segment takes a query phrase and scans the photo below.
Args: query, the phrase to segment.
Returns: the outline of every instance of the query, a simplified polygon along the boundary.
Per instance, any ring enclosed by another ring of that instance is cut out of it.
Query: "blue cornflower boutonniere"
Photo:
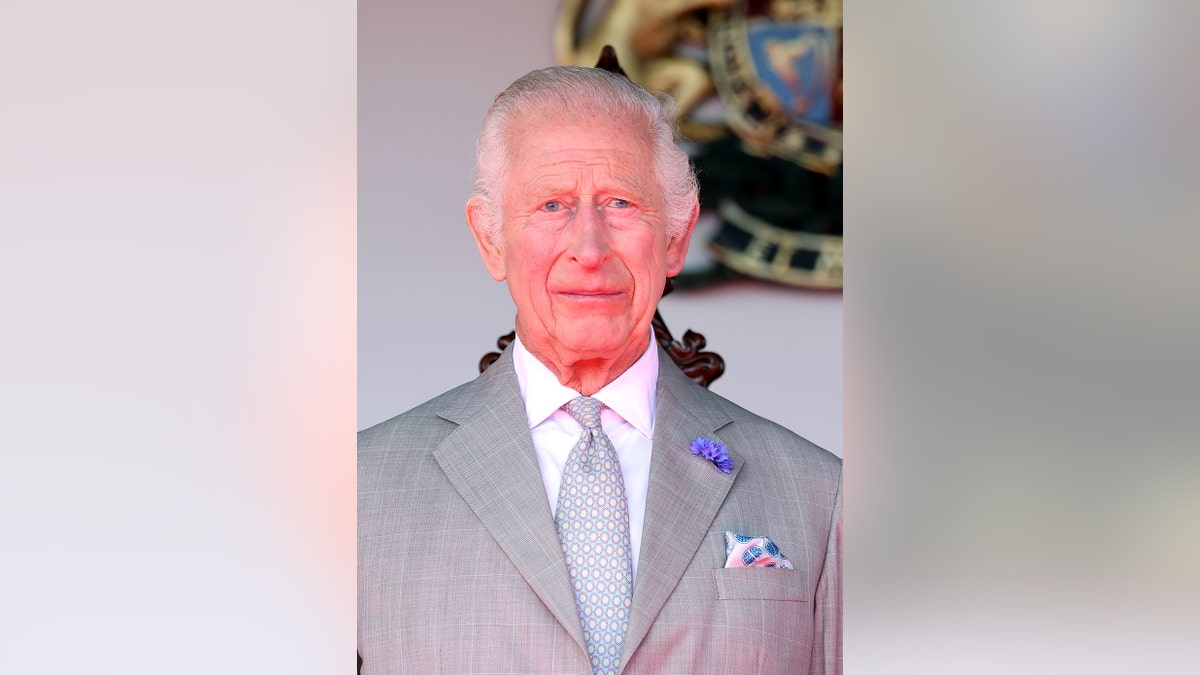
[[[733,461],[728,457],[726,445],[705,437],[699,437],[692,441],[690,445],[691,452],[695,455],[700,456],[710,461],[723,473],[730,473],[734,465]]]

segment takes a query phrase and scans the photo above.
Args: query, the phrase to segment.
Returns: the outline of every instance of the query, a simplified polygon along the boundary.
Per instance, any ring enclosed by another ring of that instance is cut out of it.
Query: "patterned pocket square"
[[[776,567],[784,569],[793,569],[793,565],[782,553],[774,542],[769,537],[755,536],[748,536],[726,531],[725,535],[727,559],[725,564],[725,568],[744,567]]]

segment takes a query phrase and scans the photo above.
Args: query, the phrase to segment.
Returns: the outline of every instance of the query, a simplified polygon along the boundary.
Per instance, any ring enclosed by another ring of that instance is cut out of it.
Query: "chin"
[[[615,343],[610,340],[564,340],[560,342],[562,348],[574,354],[580,360],[611,358],[615,358],[619,356],[627,345],[626,343]]]
[[[633,334],[642,335],[636,328],[628,326],[617,327],[607,322],[591,325],[574,327],[558,340],[559,344],[582,358],[616,358],[626,351],[632,341],[637,341]]]

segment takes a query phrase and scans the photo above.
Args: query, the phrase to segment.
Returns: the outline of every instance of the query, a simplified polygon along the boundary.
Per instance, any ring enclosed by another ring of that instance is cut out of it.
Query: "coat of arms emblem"
[[[555,41],[559,61],[587,65],[595,63],[601,45],[612,44],[631,78],[649,88],[669,92],[679,101],[680,123],[691,143],[689,151],[700,172],[702,205],[719,213],[720,223],[708,244],[715,267],[681,275],[679,285],[684,287],[734,273],[807,288],[841,288],[842,278],[842,0],[697,0],[663,3],[652,0],[612,0],[600,8],[582,0],[568,0],[561,11]]]

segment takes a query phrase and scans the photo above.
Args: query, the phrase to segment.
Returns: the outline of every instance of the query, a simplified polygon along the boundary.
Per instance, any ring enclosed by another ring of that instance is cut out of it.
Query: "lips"
[[[593,306],[597,307],[614,303],[623,303],[628,294],[623,291],[604,289],[577,289],[566,291],[560,291],[553,293],[560,301],[579,306]]]

